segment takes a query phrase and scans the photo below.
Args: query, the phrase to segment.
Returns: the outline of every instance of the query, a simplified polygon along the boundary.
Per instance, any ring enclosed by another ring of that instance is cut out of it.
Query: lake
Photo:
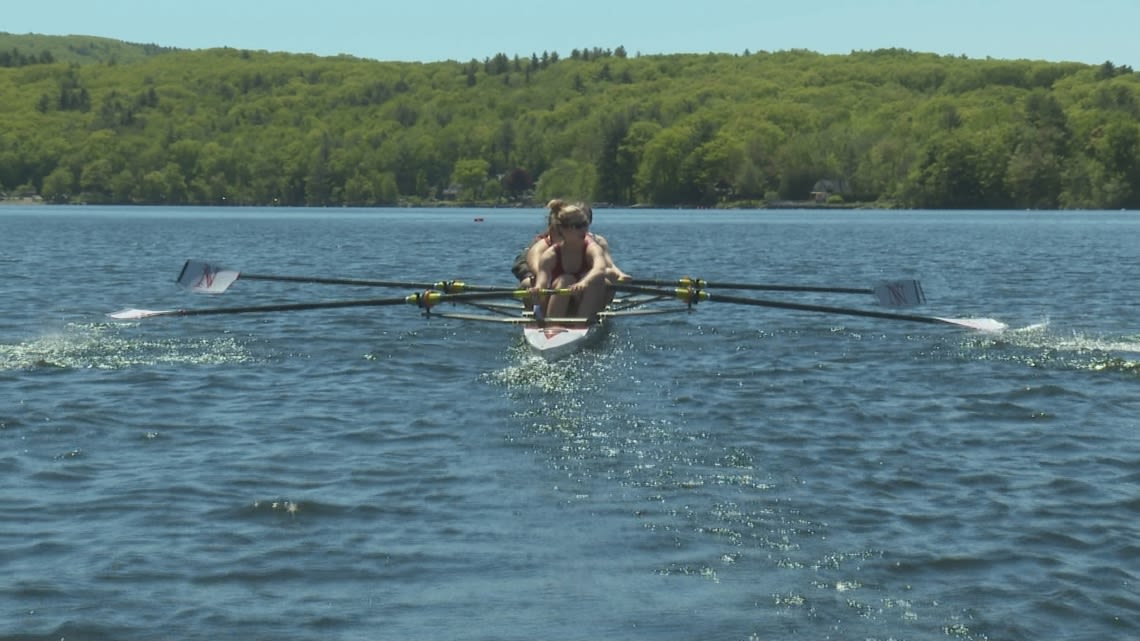
[[[706,302],[690,314],[620,319],[601,343],[553,364],[528,355],[516,328],[421,316],[415,307],[353,308],[116,322],[104,315],[125,307],[157,309],[280,304],[403,295],[409,291],[239,279],[223,296],[187,294],[174,284],[184,259],[195,258],[258,274],[511,284],[510,260],[543,225],[544,209],[288,209],[282,208],[0,207],[0,266],[6,275],[0,336],[0,639],[954,639],[1108,639],[1140,636],[1140,238],[1136,212],[707,211],[598,209],[594,229],[608,238],[620,266],[635,276],[860,288],[900,278],[919,278],[929,301],[909,314],[998,318],[1011,328],[996,334],[894,320]],[[763,292],[760,298],[875,310],[871,296]]]

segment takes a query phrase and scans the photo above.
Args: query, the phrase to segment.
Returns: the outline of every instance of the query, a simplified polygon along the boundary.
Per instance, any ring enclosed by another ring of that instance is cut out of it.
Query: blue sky
[[[554,51],[565,57],[572,49],[624,47],[631,54],[775,51],[797,48],[839,54],[888,47],[971,57],[1102,63],[1107,60],[1140,69],[1140,0],[633,0],[25,0],[8,2],[0,15],[0,32],[91,35],[184,48],[221,47],[334,55],[342,53],[380,60],[422,61],[483,59],[500,52],[513,56]]]

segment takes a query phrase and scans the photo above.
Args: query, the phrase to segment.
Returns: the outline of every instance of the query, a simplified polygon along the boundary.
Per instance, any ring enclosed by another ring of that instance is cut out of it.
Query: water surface
[[[882,319],[704,303],[693,314],[621,320],[601,344],[554,365],[533,359],[512,328],[421,317],[414,307],[390,307],[112,322],[104,314],[124,307],[167,308],[271,304],[397,295],[409,292],[239,280],[224,296],[191,296],[173,284],[184,258],[200,258],[253,273],[509,284],[510,258],[541,225],[542,210],[338,210],[6,207],[0,210],[0,264],[6,276],[0,344],[0,639],[588,639],[1106,639],[1140,635],[1140,437],[1140,334],[1136,294],[1140,218],[1133,213],[883,212],[746,212],[597,210],[596,231],[607,236],[622,267],[635,276],[856,287],[896,278],[920,278],[930,302],[915,314],[998,317],[1012,328],[997,335]],[[873,309],[869,296],[761,294],[764,298]]]

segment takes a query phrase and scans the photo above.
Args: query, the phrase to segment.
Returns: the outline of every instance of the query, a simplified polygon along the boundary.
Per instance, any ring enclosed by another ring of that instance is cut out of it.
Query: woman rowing
[[[538,260],[544,251],[562,240],[555,219],[554,212],[568,205],[561,198],[548,202],[547,230],[536,236],[529,246],[517,255],[511,271],[519,279],[520,287],[527,288],[533,287],[538,269]],[[618,267],[613,259],[608,243],[603,236],[590,232],[587,237],[602,249],[606,264],[606,278],[610,281],[628,281],[632,278]],[[589,223],[592,224],[593,215],[592,208],[582,202],[573,204],[584,211]]]
[[[606,285],[607,263],[605,254],[599,243],[592,241],[588,231],[590,221],[585,206],[552,200],[549,217],[549,225],[552,230],[556,228],[560,240],[543,249],[538,257],[532,291],[537,295],[541,289],[570,289],[570,296],[550,296],[545,305],[545,318],[563,318],[571,316],[592,319],[607,303],[609,289]]]

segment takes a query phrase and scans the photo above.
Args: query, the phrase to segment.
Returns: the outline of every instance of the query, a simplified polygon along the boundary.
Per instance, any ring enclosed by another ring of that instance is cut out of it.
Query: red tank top
[[[582,249],[582,256],[579,265],[579,271],[571,275],[579,279],[586,273],[589,272],[591,267],[587,250],[590,244],[590,238],[586,235]],[[557,256],[557,260],[551,274],[552,281],[565,273],[562,263],[562,245],[555,245],[554,250]],[[547,241],[550,242],[548,237]]]

